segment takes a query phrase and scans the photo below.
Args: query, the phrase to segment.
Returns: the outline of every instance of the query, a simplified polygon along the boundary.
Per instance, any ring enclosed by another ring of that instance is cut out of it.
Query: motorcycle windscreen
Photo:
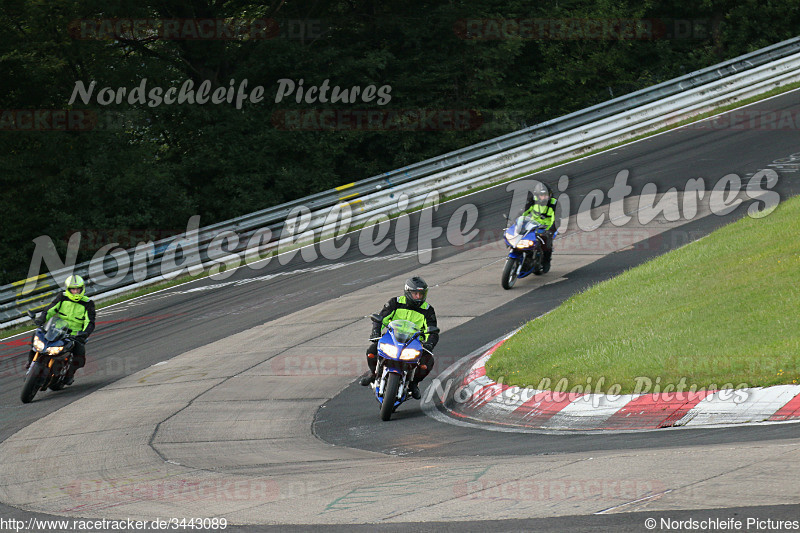
[[[64,320],[58,317],[53,317],[47,322],[46,329],[45,338],[48,342],[52,342],[56,340],[59,340],[67,336],[70,332],[69,324]]]
[[[516,227],[516,233],[519,235],[524,235],[531,231],[536,224],[534,220],[529,216],[521,216],[517,218],[515,223]]]
[[[405,344],[416,334],[418,333],[419,329],[415,323],[407,320],[395,320],[389,323],[389,328],[392,330],[394,338],[396,342]]]

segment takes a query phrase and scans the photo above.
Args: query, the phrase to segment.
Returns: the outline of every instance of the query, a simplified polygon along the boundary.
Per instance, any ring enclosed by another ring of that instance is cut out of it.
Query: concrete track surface
[[[675,185],[681,191],[689,178],[704,177],[709,190],[723,175],[735,173],[745,179],[762,168],[776,168],[781,198],[798,192],[796,169],[784,164],[798,147],[796,131],[719,130],[696,128],[666,134],[563,166],[541,176],[553,184],[563,174],[570,176],[571,219],[548,275],[523,279],[509,292],[498,286],[505,253],[498,239],[512,196],[502,186],[438,206],[431,223],[445,230],[441,236],[431,233],[432,262],[420,264],[414,245],[424,248],[419,215],[411,216],[409,249],[391,247],[368,259],[353,245],[342,257],[306,263],[299,254],[286,266],[274,261],[260,269],[242,268],[225,280],[201,280],[99,311],[99,328],[89,345],[90,364],[68,391],[40,394],[31,405],[19,405],[20,371],[26,336],[5,340],[2,378],[0,513],[5,516],[56,516],[104,518],[224,517],[239,530],[260,531],[263,524],[294,525],[301,531],[313,524],[382,524],[389,530],[485,530],[490,522],[497,530],[595,528],[642,531],[646,517],[727,516],[797,517],[800,429],[794,423],[760,428],[670,431],[620,436],[513,435],[442,424],[424,415],[416,401],[403,404],[389,423],[381,423],[373,392],[352,383],[365,367],[363,354],[370,325],[366,317],[399,291],[406,276],[419,272],[432,286],[429,296],[444,332],[436,353],[438,371],[500,335],[553,308],[572,293],[694,239],[738,217],[752,201],[743,191],[744,206],[721,217],[710,212],[708,193],[691,218],[668,210],[643,223],[636,218],[624,226],[578,227],[576,217],[580,201],[596,189],[609,191],[619,170],[629,169],[634,192],[626,202],[626,214],[638,211],[644,183],[656,183],[660,194]],[[446,228],[455,209],[468,203],[478,207],[480,235],[467,246],[447,241]],[[757,104],[759,109],[779,110],[797,108],[797,92]],[[608,212],[607,198],[592,213]],[[406,230],[392,223],[396,238]]]

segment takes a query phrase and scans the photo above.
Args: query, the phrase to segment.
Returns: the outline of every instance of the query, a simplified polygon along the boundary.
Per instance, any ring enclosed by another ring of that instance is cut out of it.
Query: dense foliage
[[[26,277],[35,237],[49,234],[64,249],[69,234],[80,229],[85,235],[79,261],[87,260],[104,241],[128,244],[121,233],[138,239],[182,232],[190,215],[200,214],[203,226],[360,179],[549,119],[788,38],[800,27],[800,5],[794,0],[702,0],[691,5],[673,0],[549,0],[537,3],[488,0],[379,2],[375,0],[321,0],[313,2],[274,1],[267,5],[240,0],[4,0],[0,12],[0,100],[1,208],[0,285]],[[147,88],[181,86],[186,80],[226,88],[247,79],[250,88],[264,86],[263,101],[256,103],[154,106],[126,101],[104,105],[98,102],[99,87],[134,89],[145,79]],[[270,38],[167,38],[155,31],[101,32],[100,20],[191,20],[204,19],[271,20]],[[353,128],[319,129],[311,121],[319,110],[470,110],[469,128],[451,127],[441,120],[423,131],[410,125],[371,130]],[[276,103],[280,79],[303,80],[305,89],[328,82],[343,89],[390,86],[390,102],[296,102],[293,94]],[[32,131],[26,131],[18,110],[86,109],[97,121],[70,131],[44,120]],[[71,99],[78,83],[98,82],[90,103]],[[646,29],[637,36],[619,35],[618,29],[635,21]],[[298,131],[287,125],[286,117],[299,111],[306,120]]]

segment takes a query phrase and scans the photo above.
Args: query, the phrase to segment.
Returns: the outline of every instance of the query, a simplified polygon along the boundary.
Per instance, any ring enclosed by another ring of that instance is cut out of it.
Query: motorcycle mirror
[[[29,310],[25,313],[33,320],[35,320],[36,316],[36,314],[31,310]]]
[[[369,317],[373,322],[378,323],[382,323],[382,319],[379,314],[371,314]]]

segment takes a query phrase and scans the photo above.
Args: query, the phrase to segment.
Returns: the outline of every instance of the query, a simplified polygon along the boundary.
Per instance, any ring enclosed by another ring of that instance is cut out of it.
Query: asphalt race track
[[[433,214],[432,227],[444,229],[428,246],[418,212],[411,216],[408,248],[394,246],[407,234],[394,220],[388,234],[396,239],[373,258],[364,258],[355,235],[347,252],[339,258],[307,262],[299,252],[285,265],[273,258],[266,266],[242,267],[225,280],[200,280],[100,310],[96,332],[88,343],[89,366],[77,375],[75,385],[58,393],[40,393],[30,405],[18,401],[29,334],[3,340],[0,346],[0,443],[47,416],[119,380],[179,355],[297,313],[306,332],[313,332],[321,317],[305,309],[356,293],[421,269],[432,286],[428,297],[442,319],[443,331],[437,350],[437,372],[520,325],[558,306],[568,296],[665,252],[692,241],[744,215],[752,199],[723,217],[713,214],[661,229],[629,234],[644,237],[628,246],[602,241],[557,247],[552,272],[538,280],[524,279],[505,295],[499,284],[504,255],[502,246],[493,247],[510,211],[512,195],[504,185],[441,204]],[[389,423],[381,423],[372,391],[352,383],[328,399],[321,396],[311,430],[322,442],[339,447],[419,460],[470,458],[472,464],[485,463],[487,469],[499,461],[507,468],[533,457],[545,456],[567,460],[573,454],[609,453],[630,450],[680,458],[682,447],[730,447],[738,455],[756,454],[766,442],[797,448],[800,426],[791,424],[715,429],[672,430],[631,434],[587,435],[534,435],[505,433],[443,424],[425,415],[416,401],[404,404]],[[581,200],[595,190],[609,192],[619,171],[628,170],[633,198],[650,182],[662,193],[675,186],[682,192],[689,179],[703,177],[708,190],[723,176],[736,173],[744,182],[761,169],[774,168],[779,178],[775,189],[783,200],[800,192],[800,167],[784,164],[793,153],[800,157],[798,130],[719,129],[709,126],[677,130],[546,171],[536,177],[554,186],[562,175],[569,176],[570,215],[577,216]],[[505,519],[491,524],[496,531],[537,530],[548,531],[606,529],[643,532],[645,519],[657,515],[637,503],[615,514],[588,515],[582,506],[570,513],[559,507],[552,517]],[[754,497],[752,505],[725,505],[723,495],[699,491],[692,509],[674,507],[669,518],[716,517],[723,520],[731,516],[798,519],[798,507]],[[479,509],[486,500],[476,499],[474,516],[438,522],[427,515],[404,514],[401,520],[381,525],[386,531],[429,530],[485,530],[488,517]],[[469,246],[449,243],[446,230],[454,211],[467,204],[477,206],[479,234]],[[755,104],[750,108],[773,111],[798,109],[798,91]],[[444,275],[437,279],[437,269],[464,268],[467,260],[476,262],[475,269],[464,274],[469,283],[455,284]],[[48,516],[4,504],[0,504],[0,516],[20,519]],[[364,344],[370,327],[367,319],[352,323],[353,345]],[[376,312],[385,301],[385,286],[367,303]],[[496,300],[476,302],[474,311],[469,306],[471,289]],[[431,264],[420,265],[417,249],[432,247]],[[475,255],[480,245],[497,257],[494,266],[487,266],[485,255]],[[308,530],[309,525],[275,526],[266,529],[286,531]],[[265,531],[263,526],[245,525],[228,528],[234,531]],[[325,529],[355,531],[368,528],[332,524]],[[707,454],[709,468],[726,457]],[[224,368],[227,355],[223,352],[213,362]],[[102,407],[83,416],[103,418]],[[747,487],[733,489],[739,503]],[[797,488],[784,488],[797,504]],[[573,226],[565,231],[561,242],[568,243]],[[353,352],[352,360],[362,360],[362,348]],[[349,474],[356,480],[361,476],[358,465]],[[353,524],[370,521],[355,513]],[[608,195],[594,208],[608,207]],[[262,523],[277,523],[267,515]]]

